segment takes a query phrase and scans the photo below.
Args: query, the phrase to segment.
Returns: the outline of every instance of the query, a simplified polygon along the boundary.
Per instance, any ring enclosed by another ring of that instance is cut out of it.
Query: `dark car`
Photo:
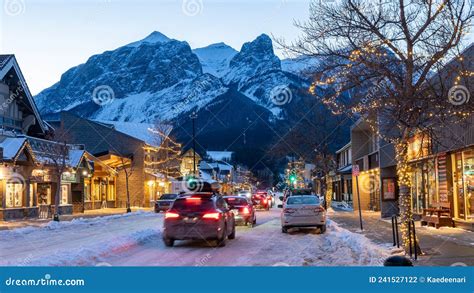
[[[250,200],[243,196],[225,196],[224,198],[230,208],[234,214],[235,219],[236,223],[240,223],[253,228],[256,223],[256,213],[254,208]]]
[[[270,208],[270,204],[271,204],[268,198],[267,192],[265,191],[259,191],[253,195],[252,196],[252,204],[256,207],[254,208],[269,210]]]
[[[164,194],[157,200],[156,201],[154,206],[154,210],[157,214],[158,213],[161,211],[167,211],[178,196],[177,194]]]
[[[165,214],[163,234],[163,240],[166,246],[173,246],[176,240],[215,240],[217,246],[225,246],[227,239],[235,239],[235,221],[233,213],[222,196],[210,193],[197,193],[179,197],[175,200],[171,207]]]

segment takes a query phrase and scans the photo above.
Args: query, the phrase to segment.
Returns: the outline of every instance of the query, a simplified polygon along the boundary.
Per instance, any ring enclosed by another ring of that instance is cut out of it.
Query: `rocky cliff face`
[[[144,39],[107,52],[90,57],[87,62],[70,69],[62,75],[59,82],[38,94],[35,98],[37,105],[45,117],[52,117],[65,110],[89,119],[153,123],[165,120],[175,124],[175,133],[185,144],[189,142],[190,124],[189,114],[194,111],[198,113],[199,136],[207,136],[200,143],[202,147],[211,147],[215,149],[238,149],[247,146],[264,147],[276,139],[275,133],[281,132],[295,121],[300,119],[298,108],[302,99],[308,98],[307,90],[310,83],[299,72],[308,66],[308,59],[284,60],[282,70],[282,61],[275,55],[271,39],[266,35],[262,35],[242,46],[241,50],[237,51],[223,43],[214,44],[203,48],[191,49],[188,43],[171,39],[158,32],[154,32]],[[317,60],[311,60],[310,64],[314,66]]]

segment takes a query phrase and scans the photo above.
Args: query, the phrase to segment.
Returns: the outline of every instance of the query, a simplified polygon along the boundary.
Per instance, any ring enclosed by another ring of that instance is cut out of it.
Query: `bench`
[[[423,214],[421,220],[421,225],[434,226],[436,229],[442,226],[446,226],[453,227],[453,221],[451,215],[450,206],[450,202],[441,202],[437,203],[433,203],[431,208],[427,208],[423,209]]]

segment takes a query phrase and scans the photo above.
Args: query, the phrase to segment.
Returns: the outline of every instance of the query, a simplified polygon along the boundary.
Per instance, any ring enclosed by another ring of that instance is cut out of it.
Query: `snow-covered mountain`
[[[193,51],[198,57],[202,65],[203,73],[209,73],[220,78],[226,74],[229,68],[229,64],[232,58],[239,52],[224,43],[216,43],[203,48],[194,49]]]
[[[172,39],[158,32],[154,32],[142,40],[126,45],[115,50],[92,56],[87,62],[70,69],[62,75],[60,81],[51,87],[43,91],[35,97],[38,107],[42,113],[49,114],[65,110],[76,112],[86,117],[95,119],[152,123],[158,119],[172,120],[184,113],[202,108],[233,87],[245,96],[273,113],[274,118],[279,118],[282,105],[274,103],[273,96],[276,88],[288,89],[306,87],[305,81],[290,73],[284,72],[281,67],[281,61],[274,53],[271,39],[265,33],[253,41],[244,44],[239,52],[224,43],[220,43],[192,50],[188,43]],[[104,103],[94,103],[98,88],[109,99]]]
[[[97,120],[142,123],[154,123],[165,120],[175,126],[174,133],[186,145],[190,140],[191,121],[189,115],[194,110],[198,115],[198,135],[200,147],[216,149],[247,148],[246,155],[250,147],[261,149],[278,139],[276,134],[301,119],[301,100],[309,99],[307,91],[309,83],[298,70],[306,68],[304,60],[286,60],[282,63],[274,53],[272,40],[264,34],[247,43],[238,51],[223,43],[214,44],[203,48],[192,49],[187,42],[175,40],[156,31],[142,40],[91,57],[84,63],[70,69],[63,74],[58,82],[35,97],[38,108],[46,119],[54,119],[60,111],[70,111],[83,117]]]

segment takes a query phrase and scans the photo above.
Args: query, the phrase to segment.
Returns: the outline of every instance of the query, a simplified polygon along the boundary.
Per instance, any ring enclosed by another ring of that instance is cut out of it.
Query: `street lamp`
[[[193,172],[194,176],[198,176],[196,174],[196,142],[195,125],[195,121],[197,118],[198,117],[196,112],[193,111],[191,115],[189,116],[192,121],[192,125],[193,147]]]

